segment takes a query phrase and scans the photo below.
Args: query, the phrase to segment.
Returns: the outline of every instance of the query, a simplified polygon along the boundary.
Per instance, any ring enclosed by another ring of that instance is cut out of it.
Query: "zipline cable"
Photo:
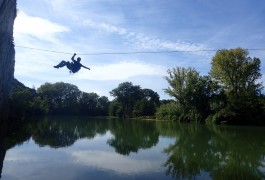
[[[41,51],[45,51],[54,53],[67,54],[74,54],[72,53],[64,52],[51,50],[36,48],[24,46],[14,46],[16,47],[28,49],[36,50]]]
[[[123,52],[105,52],[93,53],[77,54],[80,55],[86,55],[90,56],[103,55],[118,55],[135,54],[157,54],[174,53],[187,53],[204,52],[213,52],[218,51],[220,50],[212,49],[202,49],[198,50],[180,50],[162,51],[141,51]],[[73,53],[58,51],[51,50],[45,49],[36,48],[24,46],[18,46],[18,45],[14,47],[17,47],[22,48],[35,50],[42,51],[50,52],[54,53],[67,54],[73,54]],[[254,48],[250,49],[246,49],[246,50],[253,51],[265,51],[265,48]]]

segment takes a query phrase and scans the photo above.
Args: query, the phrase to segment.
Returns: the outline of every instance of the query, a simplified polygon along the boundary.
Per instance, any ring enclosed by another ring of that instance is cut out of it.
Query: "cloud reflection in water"
[[[145,160],[133,159],[127,156],[125,156],[118,154],[110,152],[98,151],[77,151],[72,154],[76,159],[76,162],[85,165],[90,166],[94,166],[101,169],[106,170],[110,170],[120,174],[135,174],[147,172],[153,171],[152,172],[156,171],[156,172],[160,171],[161,167],[158,162]]]

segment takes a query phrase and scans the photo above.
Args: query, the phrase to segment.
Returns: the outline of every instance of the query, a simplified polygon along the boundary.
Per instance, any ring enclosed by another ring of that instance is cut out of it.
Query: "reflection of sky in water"
[[[73,157],[75,157],[77,162],[88,166],[93,166],[97,167],[101,169],[115,171],[113,172],[124,174],[132,174],[145,172],[154,171],[160,171],[161,169],[160,162],[156,162],[151,160],[144,160],[134,159],[128,156],[125,156],[117,154],[112,152],[96,151],[76,151],[78,152],[73,152]]]
[[[165,176],[163,166],[162,166],[166,159],[166,155],[162,153],[163,149],[170,144],[174,142],[173,139],[164,138],[160,138],[158,144],[154,147],[144,150],[139,149],[138,153],[132,153],[128,156],[121,155],[116,153],[115,150],[106,143],[112,136],[110,132],[108,132],[104,135],[98,135],[93,139],[81,139],[75,142],[73,146],[55,149],[51,148],[47,146],[43,147],[39,147],[32,139],[26,142],[21,145],[7,151],[4,163],[1,180],[9,179],[28,179],[26,180],[37,179],[170,179],[170,177]]]

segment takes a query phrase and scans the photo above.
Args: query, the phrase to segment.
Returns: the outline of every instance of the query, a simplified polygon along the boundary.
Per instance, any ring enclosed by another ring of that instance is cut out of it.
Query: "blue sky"
[[[210,70],[210,61],[216,52],[187,52],[167,53],[133,54],[89,55],[96,53],[115,53],[161,51],[194,51],[211,49],[227,49],[240,47],[249,49],[260,48],[265,48],[265,1],[258,0],[137,0],[31,0],[18,0],[18,14],[15,21],[14,36],[16,54],[15,77],[27,86],[37,88],[46,82],[52,83],[61,82],[74,84],[83,92],[94,92],[101,96],[107,96],[111,99],[109,92],[123,82],[129,81],[144,88],[149,88],[157,92],[163,100],[170,98],[163,90],[169,86],[163,77],[167,75],[166,71],[178,66],[185,67],[193,67],[203,75],[207,74]],[[58,69],[52,68],[62,60],[70,60],[73,53],[77,53],[77,57],[81,57],[81,63],[92,70],[82,69],[74,75],[69,75],[69,71],[65,68]],[[265,51],[250,51],[250,57],[257,57],[261,59],[261,70],[263,77],[260,81],[265,82]],[[64,53],[56,53],[25,48],[19,46],[55,51]]]

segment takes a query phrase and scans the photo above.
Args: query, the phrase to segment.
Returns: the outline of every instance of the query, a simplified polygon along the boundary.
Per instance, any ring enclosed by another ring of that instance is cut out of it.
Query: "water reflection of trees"
[[[32,137],[35,142],[41,146],[49,145],[51,147],[55,148],[69,146],[73,144],[77,140],[83,138],[89,138],[89,139],[93,138],[98,134],[105,134],[107,130],[107,124],[105,119],[82,118],[74,117],[56,117],[52,118],[50,117],[38,122],[32,133]]]
[[[164,151],[168,156],[168,160],[164,164],[166,168],[166,174],[178,179],[182,178],[186,178],[190,179],[199,175],[208,173],[211,178],[216,179],[261,179],[265,178],[264,173],[261,168],[264,168],[265,146],[264,130],[259,128],[253,129],[245,127],[246,128],[220,127],[210,127],[194,125],[179,125],[176,131],[177,138],[175,143],[166,148]]]
[[[171,122],[127,121],[101,119],[69,117],[49,117],[42,120],[29,122],[20,124],[16,124],[11,128],[7,128],[1,124],[0,129],[0,176],[2,169],[3,163],[5,156],[7,150],[28,140],[32,137],[35,142],[41,146],[49,146],[55,148],[69,146],[79,139],[86,138],[92,139],[98,134],[105,134],[109,129],[113,136],[106,142],[119,153],[124,155],[128,155],[132,152],[137,152],[141,149],[147,149],[155,146],[158,142],[160,136],[175,138],[175,142],[164,149],[164,153],[168,156],[164,165],[166,170],[166,174],[177,179],[191,179],[198,176],[208,175],[213,179],[264,179],[265,161],[265,140],[263,128],[208,126],[204,126],[188,124],[178,124]]]
[[[109,128],[111,132],[114,136],[113,138],[109,139],[107,143],[111,146],[115,148],[116,152],[124,155],[128,155],[132,152],[138,152],[139,149],[145,149],[150,148],[158,143],[159,136],[159,132],[158,132],[154,123],[152,123],[145,121],[139,121],[133,120],[123,121],[116,119],[117,120],[113,120],[109,121]]]
[[[98,134],[105,134],[108,130],[107,126],[106,119],[90,118],[64,117],[48,117],[50,118],[39,119],[35,121],[19,122],[15,122],[11,124],[1,124],[0,129],[0,178],[2,171],[4,158],[7,150],[28,140],[32,137],[35,142],[41,146],[45,146],[47,145],[53,148],[63,147],[72,145],[76,140],[83,138],[94,138]]]
[[[114,138],[109,139],[107,143],[113,147],[119,153],[128,155],[131,152],[136,152],[140,149],[144,149],[149,148],[157,144],[158,140],[159,134],[154,123],[151,123],[139,121],[126,121],[114,120],[86,118],[68,117],[58,117],[52,118],[50,117],[36,123],[35,127],[32,132],[32,137],[35,142],[41,146],[49,145],[51,147],[55,148],[69,146],[73,144],[77,140],[83,138],[94,138],[98,134],[105,134],[109,128],[114,137]]]

